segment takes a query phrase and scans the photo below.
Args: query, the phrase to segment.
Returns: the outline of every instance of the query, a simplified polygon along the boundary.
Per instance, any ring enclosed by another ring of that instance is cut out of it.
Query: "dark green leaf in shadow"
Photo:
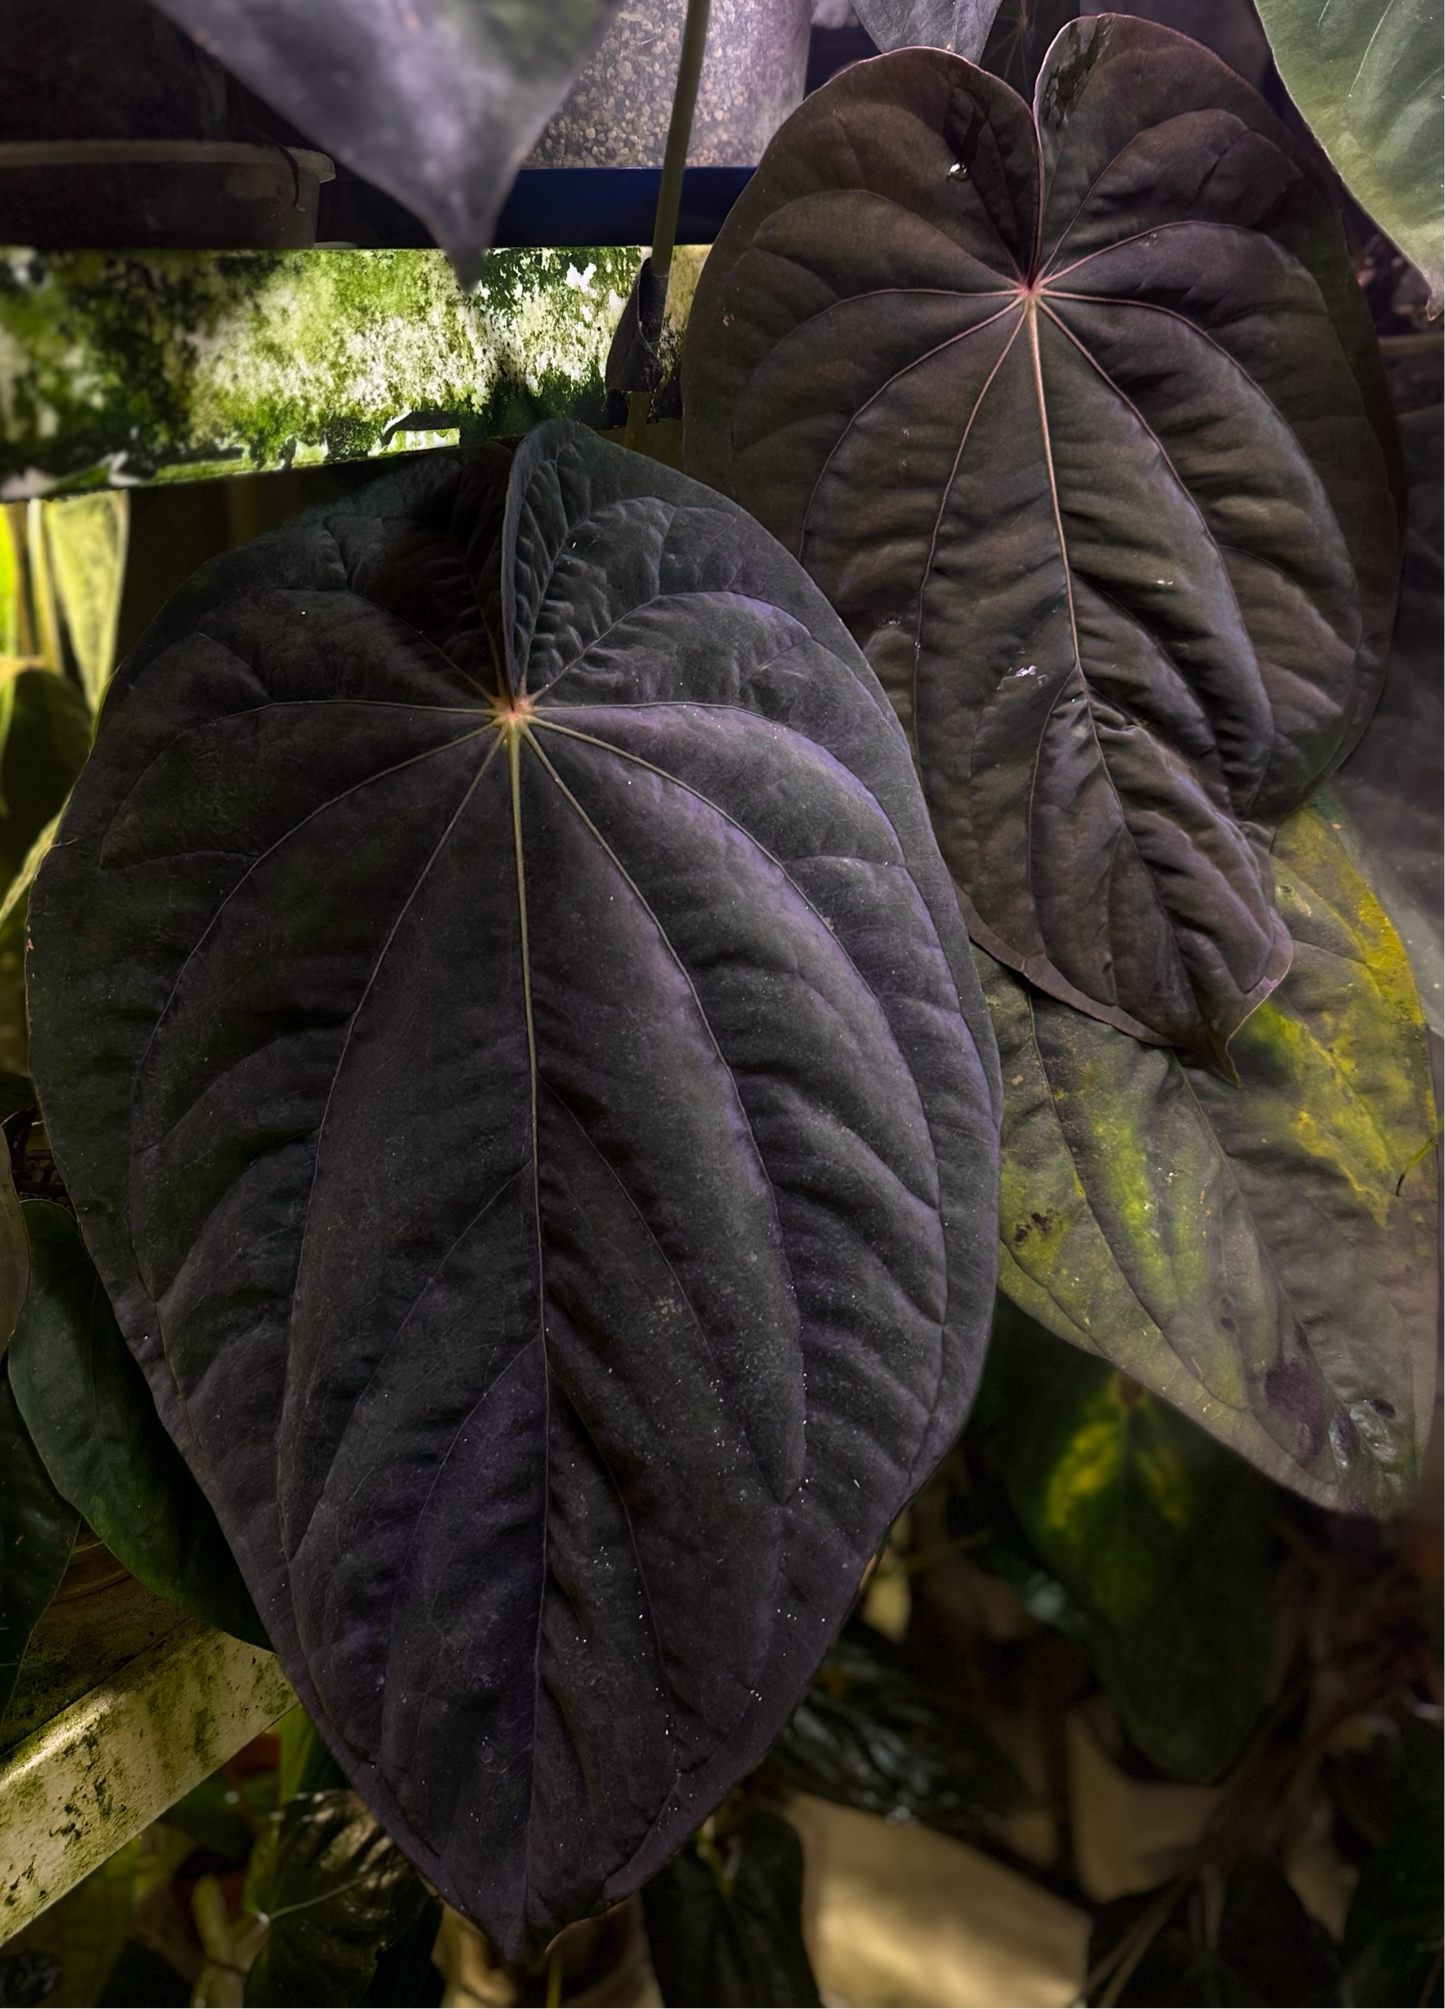
[[[1334,0],[1322,9],[1314,0],[1256,0],[1282,80],[1356,201],[1423,272],[1430,285],[1433,311],[1439,314],[1442,298],[1442,235],[1445,231],[1445,196],[1442,191],[1441,9],[1438,0]]]
[[[1116,2002],[1125,2009],[1277,2009],[1319,2009],[1338,2000],[1339,1956],[1327,1932],[1306,1911],[1279,1869],[1264,1857],[1250,1855],[1232,1869],[1217,1918],[1200,1885],[1192,1886],[1149,1940],[1141,1958],[1116,1994],[1106,1981],[1089,1999]],[[1090,1955],[1093,1968],[1157,1902],[1157,1892],[1111,1904],[1098,1914]]]
[[[1080,16],[1079,0],[1003,0],[995,13],[987,41],[977,62],[1030,102],[1035,83],[1049,46],[1063,27]]]
[[[91,742],[92,719],[84,698],[69,679],[47,670],[24,670],[14,678],[13,714],[0,762],[0,893],[4,892],[23,865],[34,842],[60,810],[86,760]]]
[[[993,1033],[902,734],[879,686],[817,587],[737,505],[575,426],[545,426],[507,455],[435,455],[216,562],[173,602],[112,683],[99,738],[30,899],[31,1056],[52,1147],[118,1317],[164,1419],[215,1506],[297,1695],[353,1780],[428,1877],[515,1959],[643,1883],[770,1747],[825,1654],[888,1527],[958,1434],[980,1367],[998,1260]]]
[[[616,11],[618,0],[550,0],[412,0],[404,9],[353,0],[157,0],[161,8],[311,139],[402,202],[425,222],[470,279],[517,170]]]
[[[299,1794],[346,1788],[349,1782],[304,1708],[298,1703],[281,1721],[277,1728],[280,1744],[278,1775],[278,1799],[283,1803]]]
[[[106,1293],[73,1219],[61,1206],[28,1200],[22,1208],[30,1240],[31,1284],[11,1345],[10,1366],[15,1395],[37,1447],[54,1481],[117,1558],[152,1590],[213,1625],[262,1646],[269,1643],[215,1515],[161,1422],[144,1375],[124,1343]]]
[[[409,2009],[421,1999],[423,1986],[432,1976],[432,1952],[443,1917],[443,1907],[439,1899],[429,1898],[411,1926],[379,1955],[372,1981],[360,1999],[362,2005],[375,2005],[375,2009],[396,2009],[397,2004]],[[437,2000],[434,1994],[424,1999]]]
[[[27,1296],[30,1274],[29,1244],[21,1208],[14,1186],[9,1157],[0,1139],[0,1357],[6,1352]],[[0,1073],[0,1121],[15,1111],[3,1107],[5,1101],[34,1092],[24,1077]]]
[[[938,50],[903,50],[836,75],[781,128],[707,258],[689,323],[684,370],[688,470],[743,501],[809,569],[859,640],[912,737],[935,827],[975,941],[1044,990],[1138,1037],[1170,1043],[1224,1067],[1228,1041],[1288,968],[1289,948],[1258,842],[1354,744],[1383,678],[1398,567],[1394,427],[1369,319],[1350,269],[1332,197],[1312,160],[1250,87],[1194,41],[1141,19],[1100,14],[1067,25],[1050,48],[1031,109],[1000,80]]]
[[[1265,1707],[1272,1624],[1271,1517],[1269,1487],[1241,1464],[1226,1477],[1205,1530],[1147,1616],[1128,1628],[1091,1627],[1088,1639],[1096,1667],[1134,1744],[1161,1770],[1182,1781],[1205,1785],[1217,1782],[1240,1756]]]
[[[797,2005],[802,2009],[821,2003],[802,1932],[803,1850],[798,1833],[786,1819],[770,1810],[754,1808],[745,1813],[736,1830],[721,1843],[691,1841],[642,1891],[648,1942],[664,2003],[671,2009],[692,2005]]]
[[[64,1573],[79,1527],[79,1514],[57,1492],[32,1441],[9,1381],[9,1358],[0,1359],[0,1720],[11,1693],[22,1657],[34,1625],[51,1600]]]
[[[1424,2004],[1441,2000],[1442,1930],[1442,1797],[1437,1755],[1430,1789],[1366,1863],[1347,1920],[1343,1949],[1346,1972],[1342,2000],[1353,2005]]]
[[[867,1638],[863,1627],[851,1627],[837,1642],[766,1760],[766,1774],[790,1789],[815,1794],[887,1819],[914,1819],[952,1836],[978,1835],[1029,1804],[1031,1796],[1012,1763],[982,1729],[941,1706],[881,1645]]]
[[[1342,815],[1323,803],[1297,812],[1281,829],[1273,849],[1277,903],[1295,944],[1290,977],[1235,1038],[1238,1088],[1164,1050],[1145,1046],[1036,992],[989,958],[978,957],[1000,1042],[1005,1081],[1001,1287],[1057,1334],[1114,1362],[1277,1480],[1330,1507],[1386,1513],[1411,1497],[1432,1406],[1438,1277],[1432,1101],[1426,1030],[1408,962],[1353,853]]]
[[[1333,783],[1364,840],[1381,900],[1405,943],[1430,1025],[1445,1036],[1445,988],[1442,984],[1442,824],[1445,820],[1445,682],[1440,674],[1445,621],[1445,492],[1442,482],[1441,358],[1438,348],[1424,385],[1400,371],[1396,391],[1410,512],[1386,685],[1365,734]]]
[[[215,1857],[235,1866],[247,1862],[259,1825],[274,1811],[278,1803],[277,1776],[269,1771],[251,1775],[238,1785],[223,1769],[209,1775],[179,1801],[163,1816],[167,1827],[177,1829]]]
[[[244,1908],[269,1924],[268,1934],[246,1978],[246,2005],[340,2005],[361,2003],[374,1979],[379,1956],[403,1937],[428,1908],[429,1896],[420,1878],[355,1792],[338,1790],[295,1797],[271,1817],[255,1847],[245,1889]]]

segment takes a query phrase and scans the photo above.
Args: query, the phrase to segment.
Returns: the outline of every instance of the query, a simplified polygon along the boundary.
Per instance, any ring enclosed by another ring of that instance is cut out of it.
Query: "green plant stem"
[[[686,163],[705,52],[711,0],[688,0],[674,97],[659,188],[650,259],[653,278],[661,284],[664,316],[676,237]],[[651,392],[631,392],[623,444],[634,450],[642,450],[651,403]]]

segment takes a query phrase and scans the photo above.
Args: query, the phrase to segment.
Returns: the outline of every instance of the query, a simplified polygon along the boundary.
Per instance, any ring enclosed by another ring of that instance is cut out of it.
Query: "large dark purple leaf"
[[[938,835],[978,941],[1044,989],[1131,1033],[1216,1057],[1288,966],[1288,938],[1273,909],[1261,838],[1352,745],[1376,698],[1389,631],[1399,545],[1379,363],[1330,200],[1307,157],[1251,89],[1196,44],[1156,24],[1109,14],[1069,24],[1052,45],[1030,109],[1001,81],[942,51],[905,50],[843,72],[780,130],[708,260],[690,324],[685,375],[688,469],[741,500],[806,564],[860,641],[911,733]]]
[[[507,460],[437,457],[219,562],[173,604],[124,668],[31,907],[32,1053],[51,1136],[89,1243],[163,1415],[220,1516],[288,1674],[351,1777],[420,1868],[511,1951],[642,1882],[771,1743],[814,1670],[890,1520],[945,1449],[971,1398],[993,1287],[997,1192],[992,1035],[901,732],[844,629],[797,566],[732,503],[576,428],[550,427]]]
[[[318,143],[396,197],[421,217],[469,275],[485,245],[515,173],[599,40],[619,0],[363,0],[156,0],[158,5],[235,74]]]

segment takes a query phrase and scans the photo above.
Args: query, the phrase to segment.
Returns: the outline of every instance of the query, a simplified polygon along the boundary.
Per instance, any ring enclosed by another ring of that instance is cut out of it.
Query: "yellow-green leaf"
[[[1276,903],[1294,942],[1291,973],[1235,1037],[1236,1089],[1165,1048],[1147,1046],[1040,994],[982,954],[978,956],[1000,1043],[1005,1090],[1001,1215],[1002,1289],[1055,1333],[1112,1361],[1281,1482],[1330,1507],[1389,1512],[1412,1493],[1432,1401],[1437,1283],[1433,1104],[1424,1018],[1404,950],[1363,875],[1342,815],[1324,798],[1289,817],[1275,842]]]
[[[107,490],[44,504],[45,526],[55,591],[86,696],[92,710],[98,709],[113,669],[127,548],[129,499],[125,492]]]

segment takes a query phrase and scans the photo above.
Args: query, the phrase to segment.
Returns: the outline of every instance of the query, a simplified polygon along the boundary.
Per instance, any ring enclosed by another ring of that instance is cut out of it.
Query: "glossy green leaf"
[[[168,14],[302,132],[412,209],[471,277],[515,174],[615,13],[619,0],[415,0],[400,10],[382,0],[157,0]]]
[[[27,1201],[22,1208],[30,1244],[30,1288],[10,1347],[10,1374],[29,1431],[56,1485],[122,1563],[148,1587],[210,1623],[264,1647],[268,1640],[214,1513],[159,1419],[146,1379],[124,1343],[105,1291],[70,1213],[47,1201]]]
[[[1029,1793],[1012,1763],[981,1728],[946,1709],[859,1626],[842,1634],[766,1760],[767,1775],[792,1790],[811,1793],[886,1819],[914,1819],[952,1836],[972,1836],[989,1829],[1029,1804]]]
[[[1362,836],[1380,897],[1409,954],[1429,1024],[1445,1037],[1445,781],[1445,681],[1441,674],[1442,637],[1445,633],[1445,469],[1442,465],[1441,357],[1438,348],[1432,364],[1412,380],[1408,365],[1399,372],[1397,394],[1402,450],[1408,488],[1408,523],[1389,669],[1379,703],[1363,738],[1333,783]]]
[[[1210,2009],[1320,2009],[1339,2000],[1340,1957],[1325,1928],[1308,1914],[1276,1863],[1251,1853],[1233,1865],[1222,1893],[1222,1905],[1207,1905],[1199,1885],[1181,1895],[1170,1916],[1148,1941],[1141,1958],[1119,1987],[1105,1984],[1089,2000],[1120,2005],[1120,2009],[1185,2009],[1188,2004]],[[1090,1965],[1098,1964],[1160,1900],[1156,1891],[1112,1905],[1097,1915]]]
[[[1014,1506],[1034,1547],[1075,1599],[1097,1621],[1120,1630],[1137,1625],[1161,1599],[1202,1532],[1216,1504],[1211,1495],[1218,1453],[1181,1415],[1105,1364],[1076,1355],[1064,1362],[1036,1404],[1026,1436],[1016,1450],[1009,1477]]]
[[[1102,14],[1069,24],[1051,45],[1030,107],[998,79],[938,50],[902,50],[836,75],[778,133],[708,256],[689,323],[684,373],[688,470],[746,503],[821,584],[877,671],[912,738],[936,830],[976,943],[1052,995],[1131,1033],[1215,1060],[1286,971],[1289,953],[1259,841],[1349,749],[1366,723],[1383,675],[1398,567],[1392,421],[1368,316],[1349,267],[1333,200],[1311,158],[1248,86],[1193,40],[1139,19]]]
[[[19,1936],[16,1945],[29,1953],[49,1955],[59,1966],[59,1976],[51,1991],[43,1997],[48,2009],[89,2009],[106,1999],[106,1986],[124,1947],[131,1925],[133,1889],[141,1842],[133,1838],[49,1908]]]
[[[24,865],[33,844],[61,808],[88,755],[91,739],[91,716],[81,692],[67,679],[45,669],[26,670],[13,678],[14,712],[0,758],[0,793],[5,807],[0,817],[0,887],[7,888]]]
[[[520,1958],[570,1920],[637,1889],[769,1748],[828,1648],[888,1527],[958,1433],[980,1368],[998,1257],[993,1033],[902,734],[873,676],[814,584],[737,505],[577,427],[548,426],[508,455],[435,455],[220,560],[175,600],[112,684],[97,742],[30,899],[31,1057],[52,1147],[128,1342],[234,1548],[289,1678],[347,1774],[441,1891]]]
[[[415,1920],[397,1940],[379,1953],[372,1981],[360,1999],[362,2005],[374,2005],[374,2009],[395,2009],[395,2005],[412,2005],[435,1999],[433,1995],[422,1996],[423,1985],[435,1983],[432,1955],[444,1914],[441,1900],[429,1897]]]
[[[1147,1616],[1122,1629],[1094,1625],[1087,1636],[1095,1665],[1134,1744],[1164,1773],[1195,1784],[1215,1784],[1239,1758],[1265,1707],[1273,1620],[1273,1577],[1270,1562],[1271,1501],[1267,1484],[1240,1464],[1216,1486],[1212,1513]]]
[[[989,37],[1000,0],[855,0],[855,11],[861,23],[881,51],[921,45],[943,49],[970,60],[977,60]]]
[[[1342,2000],[1350,2005],[1419,2004],[1439,2000],[1445,1920],[1442,1916],[1442,1795],[1438,1762],[1425,1794],[1364,1866],[1347,1919],[1343,1949],[1346,1971]]]
[[[32,1442],[10,1384],[7,1359],[0,1361],[0,1719],[13,1688],[20,1662],[34,1625],[50,1602],[64,1574],[79,1527],[78,1512],[59,1496]]]
[[[1323,8],[1311,0],[1256,0],[1282,80],[1355,199],[1428,278],[1435,313],[1442,304],[1442,237],[1445,233],[1445,196],[1442,192],[1442,154],[1445,150],[1441,87],[1442,11],[1440,0],[1334,0]]]
[[[360,2003],[372,1983],[380,1954],[401,1939],[426,1909],[430,1898],[420,1878],[359,1797],[349,1790],[321,1792],[291,1798],[268,1822],[254,1850],[245,1888],[244,1907],[270,1927],[245,1982],[246,2005],[340,2005]]]
[[[802,1933],[803,1851],[797,1831],[780,1814],[753,1807],[723,1843],[691,1842],[642,1890],[649,1947],[664,2003],[671,2009],[691,2005],[797,2005],[802,2009],[821,2003]]]
[[[1277,901],[1295,948],[1290,976],[1235,1037],[1238,1089],[1173,1054],[1143,1045],[1036,992],[987,957],[978,957],[1000,1041],[1005,1084],[1001,1287],[1055,1333],[1114,1362],[1275,1478],[1325,1505],[1386,1513],[1411,1496],[1433,1396],[1437,1277],[1433,1108],[1426,1030],[1407,958],[1352,853],[1342,815],[1313,805],[1285,822],[1273,849]]]

